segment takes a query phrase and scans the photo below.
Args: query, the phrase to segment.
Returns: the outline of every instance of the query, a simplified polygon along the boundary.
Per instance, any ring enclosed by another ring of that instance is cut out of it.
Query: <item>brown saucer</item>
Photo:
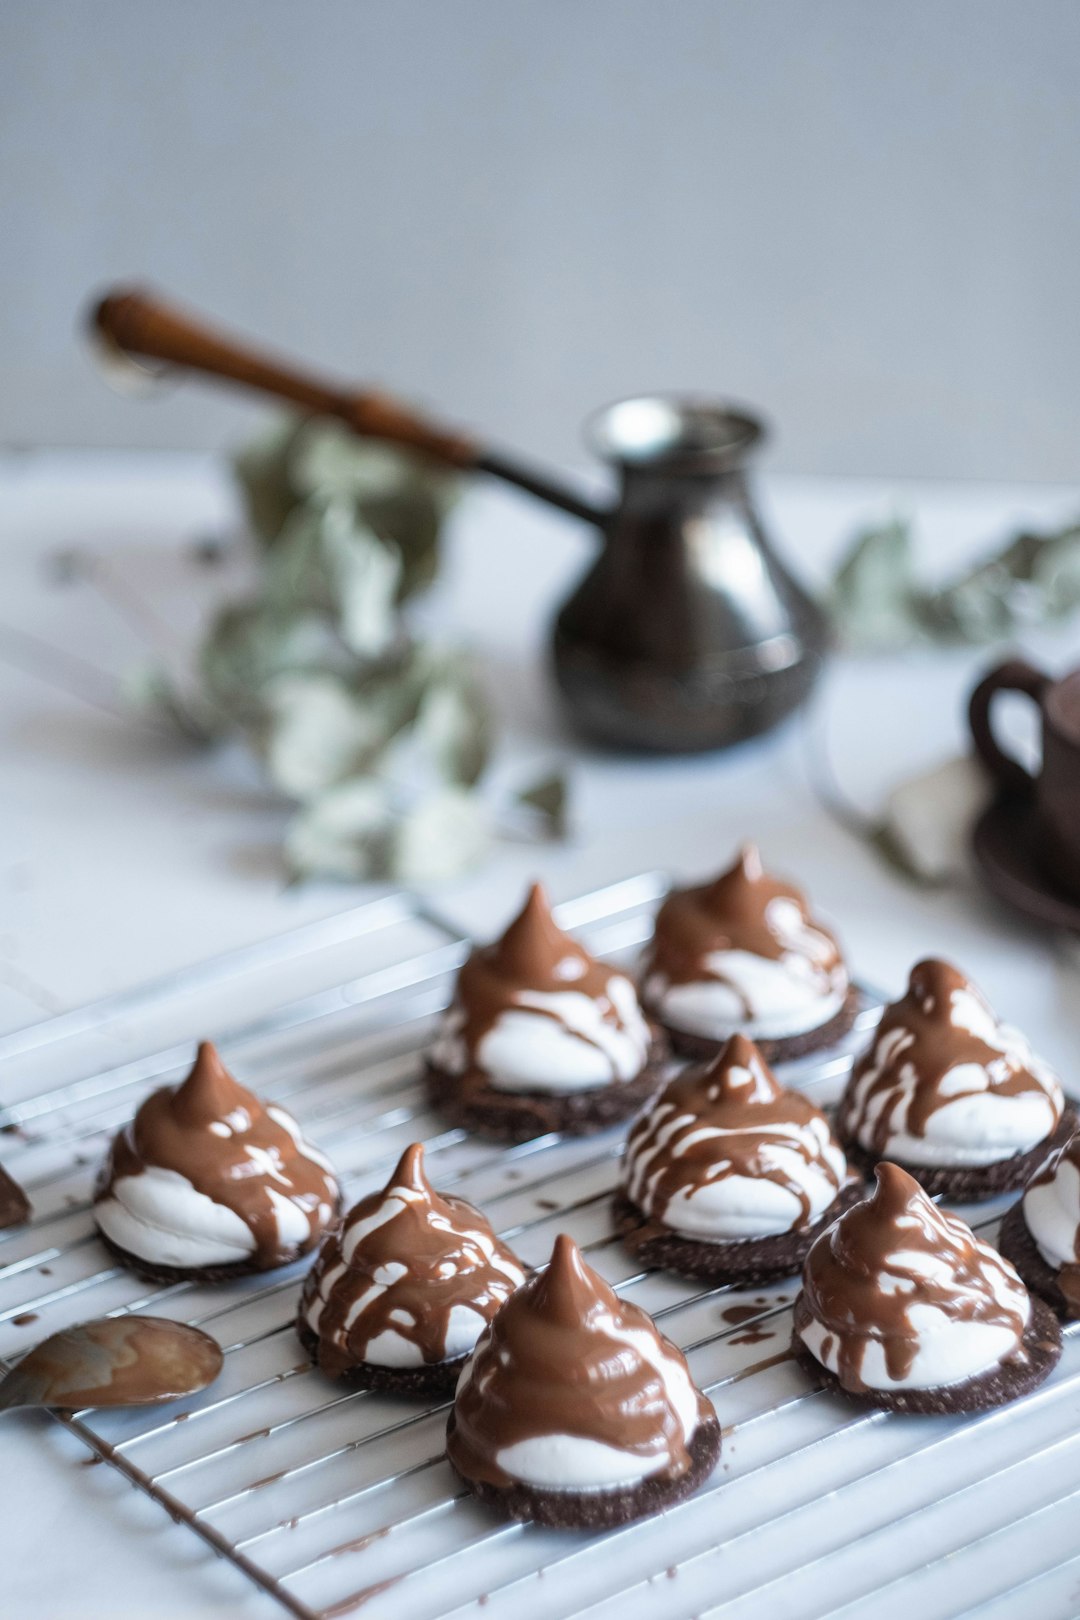
[[[985,810],[976,822],[971,835],[973,853],[981,876],[987,888],[1005,904],[1044,926],[1080,932],[1080,902],[1070,899],[1055,888],[1043,871],[1038,858],[1040,839],[1032,801],[1012,795],[1001,795]]]

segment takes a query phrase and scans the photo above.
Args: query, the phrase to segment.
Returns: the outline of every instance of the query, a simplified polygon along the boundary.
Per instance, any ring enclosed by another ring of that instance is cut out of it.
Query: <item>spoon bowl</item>
[[[133,1315],[90,1320],[52,1335],[29,1352],[0,1382],[0,1410],[35,1406],[66,1409],[156,1404],[196,1394],[213,1382],[223,1365],[223,1351],[215,1340],[202,1331],[168,1319]]]

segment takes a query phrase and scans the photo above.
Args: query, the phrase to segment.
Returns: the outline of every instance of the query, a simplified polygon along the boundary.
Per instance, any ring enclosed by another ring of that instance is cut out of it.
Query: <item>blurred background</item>
[[[195,387],[141,409],[105,392],[72,336],[89,289],[121,277],[147,278],[234,324],[363,380],[377,380],[537,455],[580,459],[579,420],[608,397],[665,386],[725,393],[763,404],[783,427],[772,466],[786,472],[1038,480],[1073,478],[1080,427],[1080,327],[1074,304],[1080,237],[1078,52],[1080,9],[1070,0],[910,0],[898,7],[853,0],[682,0],[675,8],[641,0],[423,3],[419,0],[157,0],[8,0],[0,9],[0,355],[0,444],[218,446],[247,428],[250,407]]]

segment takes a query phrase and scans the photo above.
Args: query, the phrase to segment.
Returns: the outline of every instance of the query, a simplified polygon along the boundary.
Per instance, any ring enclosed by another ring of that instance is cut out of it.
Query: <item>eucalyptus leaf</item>
[[[333,787],[304,807],[292,821],[285,836],[285,860],[295,877],[316,877],[355,881],[382,877],[388,874],[394,817],[390,794],[385,785],[368,778],[358,778]]]
[[[376,658],[390,646],[399,632],[395,605],[402,568],[401,555],[378,538],[373,531],[358,523],[342,503],[335,503],[326,511],[322,531],[325,565],[336,605],[338,626],[344,643],[359,657]]]
[[[479,796],[461,788],[450,787],[424,797],[396,820],[393,829],[386,875],[408,884],[419,884],[448,879],[474,867],[488,850],[491,839],[491,822],[487,807]]]
[[[565,837],[567,826],[568,785],[562,773],[554,772],[543,777],[517,795],[518,802],[539,815],[543,822],[548,835],[554,838]]]
[[[339,678],[321,674],[280,675],[266,691],[267,714],[262,751],[270,780],[283,792],[300,801],[309,800],[351,777],[367,771],[387,739],[377,709],[364,703]]]
[[[395,590],[400,603],[432,581],[438,569],[440,529],[458,493],[458,477],[408,449],[358,439],[342,424],[319,418],[287,418],[234,457],[234,469],[252,525],[264,542],[276,547],[293,512],[314,503],[345,502],[357,521],[394,550],[401,562]]]
[[[192,736],[237,730],[261,756],[270,783],[300,806],[286,833],[285,858],[293,876],[428,882],[455,875],[479,861],[491,846],[492,812],[480,790],[491,749],[491,717],[471,661],[461,650],[410,637],[400,605],[437,572],[441,527],[457,491],[456,479],[434,470],[413,453],[361,442],[335,423],[296,418],[282,422],[241,451],[233,463],[251,524],[263,544],[258,589],[250,599],[225,605],[210,626],[199,653],[198,686],[189,702],[159,670],[140,675],[137,700]],[[550,777],[522,795],[522,802],[554,833],[564,826],[565,783]]]
[[[1043,534],[1024,532],[949,583],[936,587],[920,584],[916,571],[910,525],[894,523],[858,534],[834,579],[830,593],[830,609],[845,644],[860,649],[894,649],[919,640],[941,644],[988,644],[1027,629],[1068,618],[1080,608],[1080,524]]]
[[[291,481],[306,499],[334,496],[346,499],[366,525],[396,549],[402,561],[397,590],[401,602],[432,581],[437,571],[439,534],[444,520],[457,497],[459,485],[457,477],[407,449],[357,439],[342,426],[329,422],[308,424],[290,448]]]
[[[162,721],[193,742],[203,744],[214,741],[221,733],[223,721],[198,695],[192,696],[183,693],[167,672],[160,665],[140,666],[128,673],[124,682],[125,696],[133,706],[148,717]]]
[[[422,699],[416,722],[418,733],[444,778],[450,783],[466,787],[474,786],[483,773],[489,757],[490,729],[487,708],[475,683],[467,678],[451,678],[441,682],[433,681]]]
[[[926,598],[920,611],[924,623],[939,638],[975,643],[989,643],[1019,630],[1065,618],[1080,606],[1080,527],[1073,526],[1047,535],[1020,533],[1002,552],[979,564],[944,590]]]
[[[906,522],[895,520],[884,525],[863,530],[855,538],[831,585],[830,608],[847,645],[854,648],[884,648],[902,646],[913,640],[918,628],[917,599],[911,528]]]
[[[401,565],[399,555],[358,520],[353,509],[338,496],[293,510],[266,560],[262,604],[280,618],[306,611],[323,614],[334,627],[346,648],[360,658],[378,658],[394,640],[399,630],[395,604]]]
[[[401,603],[430,584],[436,576],[439,562],[439,539],[444,521],[456,495],[456,485],[444,478],[437,486],[429,479],[381,496],[373,496],[363,507],[365,520],[380,537],[395,544],[401,556],[401,571],[398,588],[398,598]]]
[[[342,424],[329,420],[319,421],[312,419],[300,428],[288,448],[291,483],[302,499],[341,494],[361,509],[370,500],[393,495],[411,480],[422,475],[428,465],[404,450],[375,440],[361,440]]]
[[[256,603],[243,603],[225,608],[212,625],[200,652],[200,671],[208,697],[233,723],[243,727],[260,725],[265,715],[267,686],[282,674],[331,669],[340,661],[339,645],[331,627],[315,613],[303,613],[293,616],[272,611]]]
[[[234,453],[232,460],[233,471],[241,490],[251,528],[257,537],[265,543],[272,542],[280,532],[287,518],[295,507],[299,497],[290,477],[291,452],[302,429],[302,419],[286,415]]]

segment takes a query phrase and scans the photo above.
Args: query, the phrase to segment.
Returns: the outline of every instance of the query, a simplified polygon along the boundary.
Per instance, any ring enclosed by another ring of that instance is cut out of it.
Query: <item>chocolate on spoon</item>
[[[214,1381],[223,1365],[223,1352],[215,1340],[202,1331],[168,1319],[133,1315],[91,1320],[52,1335],[27,1354],[0,1383],[0,1409],[35,1406],[69,1409],[156,1404],[198,1393]]]

